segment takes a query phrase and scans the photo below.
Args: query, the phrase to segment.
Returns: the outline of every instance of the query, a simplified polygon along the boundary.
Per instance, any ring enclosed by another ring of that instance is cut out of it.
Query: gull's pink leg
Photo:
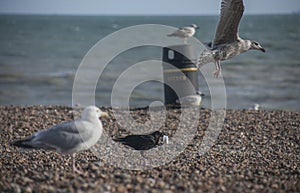
[[[214,77],[217,78],[218,78],[219,74],[220,75],[222,68],[221,70],[220,60],[216,60],[215,62],[216,70],[214,73]]]
[[[184,38],[184,44],[187,44],[187,38]]]
[[[73,173],[77,172],[77,173],[81,174],[82,172],[76,168],[75,163],[75,155],[77,154],[73,153],[72,156],[72,165]]]

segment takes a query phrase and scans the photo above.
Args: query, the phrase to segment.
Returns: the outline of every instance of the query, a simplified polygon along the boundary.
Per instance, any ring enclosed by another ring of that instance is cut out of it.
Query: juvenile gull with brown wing
[[[221,13],[214,40],[210,45],[210,51],[205,50],[201,55],[198,62],[199,67],[209,62],[214,62],[216,67],[216,71],[214,72],[214,76],[217,77],[221,74],[221,68],[220,61],[226,60],[252,49],[255,50],[259,50],[265,53],[265,49],[257,42],[252,40],[245,40],[239,37],[238,30],[239,24],[244,11],[243,0],[222,0],[221,5]]]

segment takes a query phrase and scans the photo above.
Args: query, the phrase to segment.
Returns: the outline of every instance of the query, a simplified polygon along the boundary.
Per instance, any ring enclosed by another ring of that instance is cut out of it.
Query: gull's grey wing
[[[200,96],[198,95],[191,95],[183,97],[182,98],[181,96],[180,101],[185,102],[194,102],[194,101],[199,99]]]
[[[243,0],[222,0],[221,5],[221,10],[220,17],[215,36],[214,41],[214,46],[215,46],[226,43],[231,43],[238,40],[238,29],[241,18],[243,14],[244,10]]]
[[[191,33],[192,32],[192,28],[188,27],[184,27],[180,28],[180,30],[186,33]]]
[[[76,124],[75,121],[71,121],[73,122],[68,122],[53,126],[53,127],[36,133],[34,137],[31,141],[33,147],[39,148],[50,149],[55,149],[62,152],[67,152],[75,148],[79,145],[83,143],[83,139],[89,138],[92,134],[91,132],[86,131],[86,132],[80,127],[81,125],[80,121]]]
[[[187,33],[192,33],[192,29],[189,27],[183,27],[181,28],[180,28],[172,33],[172,34],[167,35],[170,36],[176,36],[183,37],[187,37]]]

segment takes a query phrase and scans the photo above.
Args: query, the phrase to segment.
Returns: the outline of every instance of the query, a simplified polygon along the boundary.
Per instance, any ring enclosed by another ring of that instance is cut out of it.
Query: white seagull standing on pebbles
[[[218,77],[221,72],[221,68],[220,61],[229,59],[242,53],[252,49],[257,50],[261,50],[259,51],[265,52],[265,50],[258,42],[250,40],[245,40],[239,37],[238,33],[238,29],[241,18],[243,14],[244,10],[243,0],[222,0],[221,5],[221,12],[220,17],[215,36],[213,43],[209,44],[212,52],[212,56],[216,66],[216,70],[214,74],[215,77]]]
[[[84,150],[88,149],[97,143],[101,136],[103,131],[102,123],[99,119],[99,117],[107,117],[107,113],[103,112],[95,106],[89,106],[84,109],[81,115],[81,119],[76,120],[56,125],[48,129],[42,130],[25,139],[16,141],[12,143],[13,145],[24,148],[31,148],[51,150],[55,150],[63,154],[72,154],[73,165],[73,172],[77,172],[81,173],[75,166],[75,153]]]
[[[196,94],[192,95],[185,96],[180,98],[176,100],[176,103],[181,105],[185,107],[188,106],[186,107],[193,106],[200,106],[202,99],[203,94],[198,91]]]
[[[170,37],[174,37],[183,38],[184,40],[185,45],[187,42],[187,38],[189,38],[193,36],[195,33],[197,28],[198,29],[200,28],[197,25],[193,24],[190,26],[180,28],[172,33],[173,34],[170,34],[166,35]]]

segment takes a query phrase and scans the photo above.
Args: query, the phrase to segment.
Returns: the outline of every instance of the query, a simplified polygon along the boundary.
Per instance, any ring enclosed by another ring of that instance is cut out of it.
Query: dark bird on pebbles
[[[168,141],[166,135],[163,133],[159,131],[156,131],[149,134],[139,135],[127,135],[129,136],[114,139],[114,141],[119,142],[132,148],[136,150],[148,150],[155,147],[159,144],[160,139],[166,139],[166,141]]]

